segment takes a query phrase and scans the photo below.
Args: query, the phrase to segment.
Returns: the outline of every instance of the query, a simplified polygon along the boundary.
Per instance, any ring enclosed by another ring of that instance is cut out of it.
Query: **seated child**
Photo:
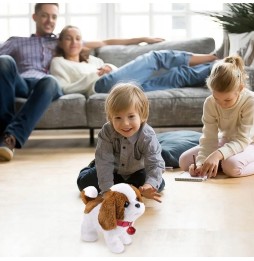
[[[159,191],[160,193],[165,185],[162,175],[165,169],[165,163],[161,155],[161,148],[154,130],[146,123],[149,115],[149,102],[145,94],[140,87],[130,83],[122,83],[113,87],[108,96],[105,103],[105,109],[108,121],[99,132],[95,155],[95,161],[91,162],[88,167],[83,168],[78,176],[77,183],[80,191],[89,186],[95,186],[99,192],[103,193],[110,189],[112,185],[123,182],[136,186],[144,197],[153,199],[161,203]]]

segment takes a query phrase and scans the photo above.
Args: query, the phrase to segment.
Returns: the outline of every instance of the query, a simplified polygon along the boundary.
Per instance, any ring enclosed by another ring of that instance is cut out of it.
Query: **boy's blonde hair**
[[[147,121],[149,114],[149,102],[147,97],[141,88],[137,85],[133,83],[120,83],[122,84],[117,84],[113,86],[109,94],[106,99],[105,104],[105,110],[107,117],[108,120],[111,121],[114,114],[115,114],[121,111],[129,109],[133,105],[137,111],[138,112],[141,119],[142,123]]]
[[[236,55],[232,55],[234,56],[229,56],[218,62],[214,64],[210,75],[207,79],[207,84],[208,88],[212,91],[223,92],[228,92],[232,91],[237,90],[239,89],[241,85],[244,86],[246,85],[246,73],[244,69],[244,63],[241,57]]]

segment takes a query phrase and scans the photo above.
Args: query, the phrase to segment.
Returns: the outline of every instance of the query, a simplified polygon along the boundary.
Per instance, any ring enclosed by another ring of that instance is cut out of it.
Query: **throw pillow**
[[[247,44],[254,34],[254,32],[248,32],[244,33],[239,33],[241,34],[233,33],[229,33],[229,43],[230,41],[229,55],[239,54],[240,49],[246,48]]]
[[[157,133],[157,137],[162,148],[162,156],[164,160],[167,167],[179,168],[179,158],[182,153],[191,148],[199,144],[199,138],[201,137],[201,133],[199,132],[187,130],[180,130],[178,131],[174,131],[162,133]]]
[[[252,67],[253,65],[253,46],[254,32],[252,31],[253,32],[249,32],[238,34],[233,33],[229,34],[229,38],[230,46],[229,55],[233,55],[237,54],[241,56],[243,59],[246,66],[248,66]]]
[[[250,67],[254,68],[254,37],[251,39],[250,39],[249,43],[248,43],[246,51],[243,58],[244,62],[245,65]]]

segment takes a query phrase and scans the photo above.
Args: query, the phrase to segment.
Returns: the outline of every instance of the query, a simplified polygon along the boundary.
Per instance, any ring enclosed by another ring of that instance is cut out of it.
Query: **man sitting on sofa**
[[[35,11],[32,17],[36,24],[36,33],[28,37],[12,37],[0,46],[0,129],[0,160],[8,161],[13,158],[14,148],[21,148],[27,140],[37,123],[52,101],[57,99],[63,94],[56,79],[48,73],[49,66],[53,55],[52,50],[55,49],[57,37],[53,33],[55,28],[59,10],[59,5],[56,3],[37,3],[35,6]],[[116,39],[87,43],[87,47],[92,48],[100,47],[105,45],[124,44],[137,44],[141,42],[154,43],[162,41],[164,39],[156,38],[146,38],[120,39]],[[15,110],[15,97],[19,97],[28,98],[23,107],[16,113]]]

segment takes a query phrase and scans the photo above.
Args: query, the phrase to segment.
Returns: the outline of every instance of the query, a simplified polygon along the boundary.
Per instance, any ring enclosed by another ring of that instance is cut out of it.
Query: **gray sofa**
[[[202,87],[187,87],[176,89],[171,89],[163,91],[158,91],[146,92],[150,103],[150,114],[148,123],[155,128],[174,127],[199,127],[202,125],[201,120],[203,103],[210,91],[204,86]],[[53,102],[38,123],[35,129],[74,129],[78,128],[90,130],[90,143],[94,144],[94,130],[101,128],[106,121],[104,110],[104,102],[107,94],[97,94],[91,95],[87,100],[85,96],[79,94],[63,95],[59,100]],[[215,41],[211,38],[202,38],[198,39],[181,41],[167,41],[155,44],[147,45],[113,46],[106,46],[95,50],[94,55],[101,58],[106,62],[121,66],[141,54],[154,50],[161,50],[165,49],[182,50],[198,53],[210,53],[215,51]],[[26,99],[16,98],[17,108],[22,106]],[[221,56],[223,56],[224,47],[219,50]]]

